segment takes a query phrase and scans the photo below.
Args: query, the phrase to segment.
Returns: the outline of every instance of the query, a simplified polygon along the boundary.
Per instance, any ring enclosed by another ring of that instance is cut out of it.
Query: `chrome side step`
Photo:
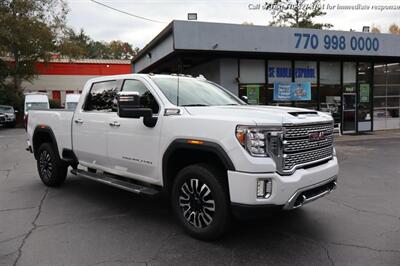
[[[123,180],[111,175],[107,174],[102,174],[92,173],[82,170],[78,169],[74,169],[70,171],[72,174],[92,180],[105,184],[119,188],[133,193],[145,195],[150,196],[154,196],[160,193],[160,190],[150,187],[145,186],[127,181]]]

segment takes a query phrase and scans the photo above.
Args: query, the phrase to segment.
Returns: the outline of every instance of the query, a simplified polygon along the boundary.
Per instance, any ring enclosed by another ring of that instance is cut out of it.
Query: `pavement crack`
[[[68,224],[76,224],[94,221],[110,219],[125,217],[130,215],[130,213],[124,213],[120,214],[107,215],[103,216],[95,217],[85,219],[81,219],[76,221],[66,221],[57,223],[45,224],[37,224],[36,226],[37,228],[48,227],[58,226]]]
[[[116,259],[114,260],[106,260],[94,263],[95,264],[90,264],[87,266],[93,266],[102,264],[109,265],[113,264],[114,263],[119,263],[136,264],[142,264],[146,266],[148,265],[146,261],[127,260],[120,259]]]
[[[6,239],[0,241],[0,245],[2,243],[4,243],[17,239],[25,236],[25,234],[20,234],[22,235],[19,235]],[[15,253],[14,251],[13,253]]]
[[[27,240],[30,236],[37,228],[38,227],[36,223],[40,215],[42,210],[42,206],[48,194],[49,189],[47,187],[45,191],[45,192],[37,208],[38,208],[38,211],[34,219],[31,224],[32,224],[32,228],[29,231],[25,236],[22,241],[17,251],[17,256],[13,264],[13,266],[16,266],[18,262],[22,255],[22,250]]]
[[[1,209],[0,212],[4,212],[15,211],[24,210],[33,209],[37,207],[23,207],[21,208],[15,208],[5,209]]]
[[[367,249],[371,251],[379,252],[396,253],[400,253],[400,250],[390,249],[378,249],[366,246],[359,245],[353,244],[344,243],[334,242],[325,242],[332,245],[342,246],[351,247],[362,249]]]
[[[400,219],[400,217],[394,215],[383,213],[367,210],[363,209],[359,209],[348,204],[334,200],[330,198],[325,198],[325,199],[334,203],[338,205],[346,207],[353,210],[357,212],[366,213],[372,214],[380,216],[384,216],[397,219]]]
[[[291,236],[295,236],[295,237],[303,239],[309,242],[311,242],[319,247],[324,251],[331,266],[334,266],[335,264],[334,260],[333,259],[330,254],[329,250],[324,244],[324,242],[320,241],[310,238],[300,235],[296,234],[292,232],[293,233],[281,233]]]

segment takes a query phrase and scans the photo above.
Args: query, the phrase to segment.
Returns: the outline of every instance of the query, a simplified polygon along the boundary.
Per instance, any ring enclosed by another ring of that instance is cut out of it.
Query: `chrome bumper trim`
[[[310,186],[302,188],[296,191],[290,198],[283,208],[285,210],[289,210],[298,208],[306,204],[322,197],[328,194],[336,188],[337,182],[337,176],[334,176],[326,180]],[[298,198],[302,193],[310,190],[316,188],[320,187],[327,184],[333,182],[333,186],[332,188],[328,188],[322,192],[314,196],[307,198],[306,196],[302,195],[303,199],[302,199],[301,203],[295,206],[295,204]]]

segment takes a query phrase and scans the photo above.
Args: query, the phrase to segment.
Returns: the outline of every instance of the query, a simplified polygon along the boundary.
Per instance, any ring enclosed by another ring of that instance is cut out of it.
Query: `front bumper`
[[[252,208],[256,207],[279,206],[284,209],[294,209],[319,198],[327,194],[335,188],[338,174],[338,168],[337,157],[334,158],[323,164],[311,168],[303,169],[299,169],[290,176],[282,176],[275,172],[271,173],[249,173],[234,171],[228,171],[228,178],[231,204],[235,206],[247,206]],[[272,192],[268,198],[258,198],[256,193],[257,189],[257,180],[272,180]]]

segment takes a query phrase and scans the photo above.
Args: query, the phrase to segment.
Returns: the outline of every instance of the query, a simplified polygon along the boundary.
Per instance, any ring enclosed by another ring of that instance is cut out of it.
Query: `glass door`
[[[357,109],[357,124],[358,122],[357,128],[358,132],[372,131],[372,106],[371,102],[372,96],[371,84],[372,76],[372,63],[364,63],[360,62],[358,66],[357,78],[358,82],[357,90],[358,94]]]
[[[342,116],[343,118],[342,129],[343,133],[355,133],[356,131],[356,93],[351,92],[353,93],[343,93],[343,112]]]
[[[356,75],[357,71],[356,66],[357,66],[355,62],[344,62],[342,72],[343,81],[342,108],[342,124],[341,128],[343,133],[356,133],[357,129],[356,124],[357,95],[356,86]]]

